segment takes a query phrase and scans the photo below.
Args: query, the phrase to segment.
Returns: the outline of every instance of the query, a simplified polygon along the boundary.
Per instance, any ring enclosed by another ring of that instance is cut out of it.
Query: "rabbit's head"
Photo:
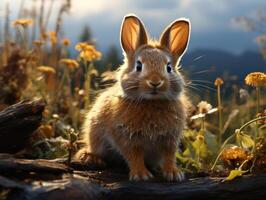
[[[188,45],[190,34],[190,22],[186,19],[179,19],[170,24],[163,32],[159,41],[155,41],[149,40],[147,33],[143,24],[139,18],[133,15],[129,15],[124,18],[121,29],[121,45],[124,51],[125,58],[125,62],[120,71],[120,83],[122,87],[124,95],[128,98],[135,99],[165,99],[172,100],[178,98],[184,87],[184,81],[182,76],[178,70],[179,61],[186,50]]]

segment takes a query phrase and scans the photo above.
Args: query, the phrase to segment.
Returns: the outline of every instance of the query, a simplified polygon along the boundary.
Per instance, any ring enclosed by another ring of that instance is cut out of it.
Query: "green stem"
[[[250,160],[246,160],[240,165],[241,166],[237,169],[242,170],[242,167]]]
[[[211,168],[212,171],[216,165],[218,161],[218,160],[223,152],[224,150],[225,145],[234,137],[235,137],[236,133],[234,133],[234,134],[227,138],[224,142],[221,148],[222,149],[216,158],[214,163]]]
[[[256,94],[257,98],[256,105],[256,114],[259,114],[260,102],[260,89],[257,85],[256,90]]]
[[[63,74],[61,79],[59,83],[59,88],[58,86],[59,91],[63,91],[62,92],[64,91],[64,87],[65,79],[67,79],[67,68],[66,70],[67,66],[63,66],[65,67],[63,70]],[[58,96],[59,99],[60,94],[58,93],[57,97]]]
[[[257,158],[256,156],[253,160],[252,164],[249,170],[251,171],[249,172],[252,172],[254,167],[255,167],[255,163],[257,159]]]
[[[259,117],[249,121],[240,127],[241,128],[237,130],[240,132],[244,129],[244,128],[257,121],[264,119],[266,119],[266,116],[261,116],[263,117]]]
[[[90,86],[91,81],[91,77],[90,73],[92,66],[91,62],[88,67],[87,61],[85,64],[86,71],[85,76],[86,76],[85,79],[85,83],[84,88],[85,92],[84,99],[85,105],[85,109],[88,108],[88,107],[90,103],[90,94],[91,84]]]
[[[222,122],[223,124],[222,119],[222,111],[221,96],[220,87],[218,84],[217,91],[218,106],[219,118],[219,130],[218,141],[218,145],[221,146],[222,129]]]
[[[266,128],[266,124],[263,125],[259,127],[261,128],[259,128],[260,130]]]
[[[28,50],[28,37],[29,39],[28,34],[28,27],[27,26],[23,26],[24,36],[23,41],[24,39],[23,44],[23,45],[26,51]]]
[[[72,158],[72,149],[73,148],[69,147],[68,152],[68,162],[67,160],[68,166],[70,166]]]
[[[204,131],[205,129],[205,116],[201,118],[201,131]]]
[[[258,117],[260,110],[260,89],[258,85],[256,88],[257,101],[255,102],[257,102],[256,105],[257,103],[256,108],[257,108],[256,111],[258,113],[256,113]],[[256,139],[258,135],[260,135],[259,131],[259,127],[257,123],[254,137],[255,139],[255,143],[256,141]],[[255,148],[255,146],[253,149],[254,152]]]

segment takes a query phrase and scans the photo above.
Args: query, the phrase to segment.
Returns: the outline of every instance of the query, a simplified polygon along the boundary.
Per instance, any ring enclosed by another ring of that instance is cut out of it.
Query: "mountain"
[[[266,61],[259,52],[253,51],[246,51],[241,54],[237,55],[232,53],[221,50],[213,49],[199,49],[197,50],[188,51],[184,56],[181,61],[182,69],[188,79],[193,80],[209,81],[212,82],[219,76],[226,82],[228,86],[234,84],[243,85],[245,76],[249,73],[257,71],[266,72]],[[106,66],[110,65],[114,69],[122,63],[122,58],[117,55],[116,62],[114,63],[113,59],[110,59],[110,54],[106,53],[102,63],[99,63],[99,67],[102,71],[106,70]],[[115,51],[119,51],[117,47]],[[115,52],[113,48],[111,52]]]
[[[191,79],[198,79],[203,80],[214,81],[218,75],[226,81],[231,81],[242,84],[243,80],[247,74],[251,72],[258,71],[266,72],[266,60],[264,60],[262,56],[259,52],[247,51],[239,55],[234,54],[220,50],[200,49],[186,53],[183,58],[181,62],[182,67],[184,71],[188,72],[188,77]]]

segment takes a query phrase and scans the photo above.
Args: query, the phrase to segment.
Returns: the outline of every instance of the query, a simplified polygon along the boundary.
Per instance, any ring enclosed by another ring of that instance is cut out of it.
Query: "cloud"
[[[248,48],[253,45],[252,39],[253,35],[246,33],[242,33],[242,30],[234,29],[231,22],[234,17],[248,15],[266,4],[264,0],[258,0],[254,1],[248,0],[235,0],[233,1],[223,0],[159,0],[94,0],[94,1],[86,0],[72,0],[72,7],[69,15],[64,16],[63,26],[65,35],[75,41],[80,34],[84,25],[87,24],[91,27],[94,35],[100,48],[104,49],[111,44],[119,44],[119,36],[120,24],[125,14],[132,13],[137,14],[144,22],[152,37],[158,37],[166,26],[174,20],[180,17],[185,17],[190,19],[192,24],[191,47],[207,46],[211,47],[215,45],[221,48],[228,49],[235,45],[237,51],[244,48],[241,44],[245,44]],[[12,20],[17,17],[17,12],[19,8],[18,4],[19,0],[5,0],[9,3],[12,10]],[[57,15],[59,7],[63,0],[55,0],[55,3],[51,23],[52,25]],[[30,9],[32,0],[25,0],[25,6]],[[0,0],[0,10],[5,8],[5,1]],[[37,7],[39,7],[40,0],[37,0]],[[231,35],[234,40],[229,41]],[[49,0],[44,1],[49,5]],[[229,39],[223,38],[228,37]]]

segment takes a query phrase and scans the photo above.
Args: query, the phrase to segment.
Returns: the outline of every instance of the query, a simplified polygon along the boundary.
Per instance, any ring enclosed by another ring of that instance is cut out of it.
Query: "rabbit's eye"
[[[169,62],[168,61],[166,68],[167,68],[167,72],[170,73],[171,73],[172,69],[171,63]]]
[[[136,70],[137,72],[141,72],[142,70],[142,63],[138,60],[136,63]]]

